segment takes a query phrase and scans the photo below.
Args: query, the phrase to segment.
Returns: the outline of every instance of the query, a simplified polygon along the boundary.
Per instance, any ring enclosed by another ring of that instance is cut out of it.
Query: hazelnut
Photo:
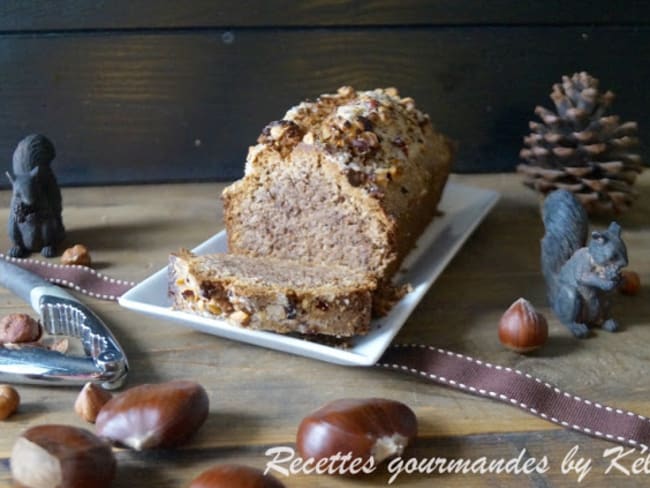
[[[43,425],[29,428],[16,441],[13,447],[10,460],[12,477],[22,486],[32,488],[100,488],[109,487],[115,475],[116,463],[110,446],[87,430],[65,425]]]
[[[74,410],[81,418],[90,423],[94,423],[99,412],[104,405],[112,398],[112,394],[93,383],[88,382],[84,386],[77,397],[74,406]]]
[[[338,399],[324,406],[303,419],[298,430],[296,443],[298,450],[303,458],[314,458],[317,462],[324,458],[351,453],[353,459],[371,459],[377,464],[390,457],[401,455],[405,447],[417,436],[417,420],[413,411],[403,403],[386,399],[370,398],[368,399]]]
[[[0,385],[0,420],[4,420],[13,414],[17,409],[19,405],[20,401],[20,397],[17,391],[12,387],[8,385]]]
[[[350,86],[342,86],[338,88],[337,93],[339,95],[343,97],[351,97],[355,95],[356,91]]]
[[[22,313],[14,313],[3,317],[0,321],[0,344],[5,343],[20,343],[37,341],[41,335],[41,327],[38,321],[26,314]]]
[[[539,348],[545,343],[548,337],[548,325],[544,316],[536,311],[532,304],[524,298],[518,298],[506,311],[500,319],[498,331],[500,341],[505,347],[520,353],[529,352]]]
[[[69,348],[69,342],[68,338],[50,338],[52,339],[42,342],[47,349],[65,354]]]
[[[399,95],[397,88],[393,87],[386,87],[384,91],[386,94],[392,97],[398,97]]]
[[[240,310],[231,313],[229,317],[229,318],[235,322],[243,326],[249,325],[251,319],[250,314]]]
[[[621,273],[621,282],[618,289],[620,293],[627,295],[634,295],[638,294],[641,285],[640,280],[639,274],[634,271],[628,270],[622,270]]]
[[[61,258],[62,263],[66,265],[72,265],[91,266],[91,258],[88,249],[83,244],[77,244],[72,247],[65,250],[62,255]]]
[[[174,447],[188,440],[206,420],[209,409],[209,400],[205,389],[198,384],[190,381],[172,381],[167,383],[140,385],[115,396],[102,407],[96,419],[96,433],[100,436],[136,450],[160,447]]]
[[[260,470],[245,466],[233,464],[221,464],[213,467],[205,471],[193,480],[190,484],[188,488],[230,488],[234,487],[241,488],[284,488],[283,484],[271,475],[266,475]]]

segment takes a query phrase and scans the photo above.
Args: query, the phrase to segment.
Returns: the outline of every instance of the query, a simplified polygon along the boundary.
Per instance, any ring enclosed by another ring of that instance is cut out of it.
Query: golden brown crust
[[[223,194],[225,223],[231,252],[260,256],[273,256],[322,263],[336,263],[365,268],[379,284],[375,294],[376,310],[385,310],[395,291],[390,283],[401,262],[435,214],[453,159],[454,147],[448,139],[434,130],[428,116],[416,109],[412,99],[400,97],[395,89],[382,89],[360,92],[344,86],[336,94],[320,96],[315,102],[304,102],[289,110],[281,121],[271,123],[263,132],[256,146],[249,148],[245,178],[227,188]]]

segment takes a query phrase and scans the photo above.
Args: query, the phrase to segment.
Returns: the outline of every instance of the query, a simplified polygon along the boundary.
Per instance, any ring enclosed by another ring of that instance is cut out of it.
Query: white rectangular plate
[[[349,347],[344,349],[296,337],[239,327],[220,320],[172,310],[167,291],[167,268],[163,269],[141,282],[118,299],[121,306],[141,312],[176,321],[185,326],[214,335],[338,364],[368,366],[376,363],[422,298],[468,237],[500,198],[496,192],[452,183],[448,183],[439,206],[442,215],[434,219],[417,242],[417,246],[407,257],[397,278],[398,283],[410,283],[413,289],[395,305],[387,316],[373,320],[371,330],[366,336],[353,338]],[[222,231],[192,250],[197,254],[227,252],[226,233]]]

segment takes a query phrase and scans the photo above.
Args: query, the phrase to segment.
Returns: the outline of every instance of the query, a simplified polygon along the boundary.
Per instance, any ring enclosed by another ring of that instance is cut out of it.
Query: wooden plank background
[[[540,24],[553,25],[580,24],[584,25],[645,24],[650,23],[648,2],[644,0],[621,0],[614,2],[606,0],[584,1],[546,0],[542,2],[525,2],[514,0],[475,1],[471,0],[273,0],[183,0],[118,0],[89,2],[81,0],[30,0],[3,0],[1,8],[0,30],[11,31],[102,29],[184,28],[297,26],[450,25]]]
[[[508,171],[517,164],[519,149],[535,104],[551,105],[547,93],[563,74],[585,69],[601,79],[601,85],[619,94],[613,110],[627,120],[638,120],[643,140],[650,141],[650,99],[646,81],[650,76],[650,3],[635,1],[611,2],[543,2],[446,0],[397,2],[371,1],[231,2],[150,0],[104,2],[12,0],[0,3],[0,158],[8,170],[14,145],[27,133],[42,132],[53,138],[58,150],[55,170],[63,185],[219,180],[241,177],[246,150],[266,123],[279,117],[295,102],[349,84],[362,88],[393,85],[417,101],[439,128],[461,143],[456,172]]]

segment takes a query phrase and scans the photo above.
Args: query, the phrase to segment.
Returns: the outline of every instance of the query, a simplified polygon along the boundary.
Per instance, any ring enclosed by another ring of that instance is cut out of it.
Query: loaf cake
[[[284,333],[319,334],[346,337],[363,334],[368,331],[371,317],[371,299],[375,283],[364,273],[335,265],[331,266],[304,265],[297,262],[273,258],[260,258],[228,254],[217,254],[196,256],[185,249],[170,256],[169,274],[170,292],[174,309],[188,311],[202,315],[227,320],[236,325]]]
[[[315,101],[304,102],[290,109],[281,120],[273,122],[264,128],[256,145],[249,149],[244,177],[225,189],[222,196],[229,251],[234,254],[295,260],[311,263],[340,265],[365,271],[377,285],[373,297],[373,307],[378,314],[384,312],[396,294],[391,280],[403,259],[434,215],[452,164],[454,149],[449,139],[435,131],[428,116],[416,109],[412,98],[401,98],[393,88],[360,92],[345,86],[335,94],[323,95]]]

